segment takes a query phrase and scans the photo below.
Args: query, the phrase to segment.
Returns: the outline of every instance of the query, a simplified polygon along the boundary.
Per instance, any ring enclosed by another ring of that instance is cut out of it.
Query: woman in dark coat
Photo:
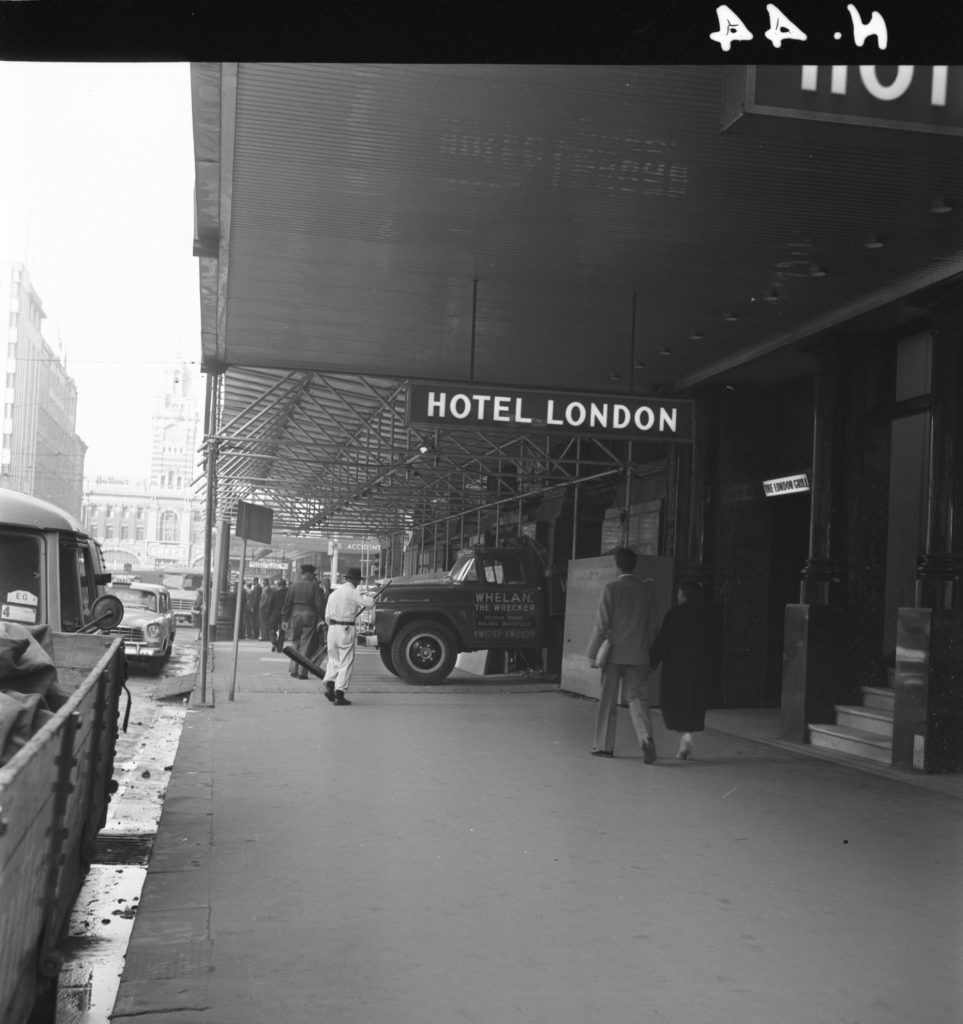
[[[666,728],[681,733],[677,758],[687,760],[692,752],[692,733],[704,731],[707,683],[717,670],[718,648],[718,632],[715,609],[702,601],[699,584],[684,580],[679,586],[677,594],[678,605],[668,611],[650,652],[653,667],[662,664],[661,687],[661,711]]]

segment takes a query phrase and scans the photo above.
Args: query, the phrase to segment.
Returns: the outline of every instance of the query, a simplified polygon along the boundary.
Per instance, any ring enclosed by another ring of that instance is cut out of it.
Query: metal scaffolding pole
[[[625,489],[624,508],[622,528],[622,547],[628,546],[631,514],[632,457],[632,442],[628,440],[625,469]]]
[[[212,528],[215,512],[216,464],[217,459],[216,418],[217,412],[215,394],[218,375],[212,373],[207,375],[205,394],[204,427],[206,434],[206,492],[203,589],[200,630],[200,700],[202,704],[206,703],[207,689],[208,652],[211,639],[211,607],[213,594],[215,605],[215,631],[216,627],[216,592],[212,570]]]
[[[578,524],[579,500],[579,490],[578,483],[576,478],[573,495],[573,513],[572,528],[571,557],[573,561],[576,557]],[[576,443],[576,458],[577,466],[580,462],[581,450],[581,439],[579,438]]]

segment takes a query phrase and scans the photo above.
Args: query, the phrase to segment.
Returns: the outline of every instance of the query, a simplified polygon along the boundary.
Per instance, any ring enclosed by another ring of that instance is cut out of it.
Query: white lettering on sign
[[[810,491],[808,478],[804,473],[794,476],[779,478],[763,481],[764,495],[769,496],[776,496],[789,493]]]
[[[523,416],[522,407],[523,400],[520,398],[516,398],[515,411],[514,417],[515,422],[529,424],[533,422],[531,418]]]
[[[36,622],[38,609],[22,605],[12,604],[4,604],[0,610],[0,619],[8,621],[28,623],[32,624]]]
[[[892,102],[901,98],[908,93],[916,77],[917,67],[910,65],[902,65],[897,68],[893,81],[886,85],[880,81],[877,67],[873,65],[862,65],[858,67],[859,77],[864,89],[872,98],[885,102]],[[947,102],[948,76],[948,66],[933,66],[922,70],[920,74],[930,73],[929,103],[935,107],[945,107]],[[849,88],[849,65],[833,65],[830,69],[830,90],[833,95],[846,96]],[[817,92],[819,80],[819,65],[802,65],[801,87],[804,92]]]
[[[558,428],[588,432],[656,434],[679,440],[691,440],[691,403],[684,401],[670,402],[654,398],[611,398],[557,392],[550,396],[543,393],[494,393],[472,388],[448,391],[436,385],[413,384],[411,394],[408,422],[433,427],[444,423],[468,426],[530,426],[535,429]]]

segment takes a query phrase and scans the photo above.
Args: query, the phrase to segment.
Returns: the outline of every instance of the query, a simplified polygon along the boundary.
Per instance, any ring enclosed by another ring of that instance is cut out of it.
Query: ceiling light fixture
[[[609,380],[613,382],[621,381],[621,374],[620,374],[614,372],[609,374]]]
[[[780,295],[777,289],[774,288],[763,295],[763,301],[771,303],[779,301]]]
[[[731,311],[724,313],[723,318],[724,322],[734,322],[738,320],[738,315],[735,311]]]
[[[868,250],[876,250],[882,248],[884,244],[883,240],[877,235],[871,235],[866,238],[863,246]]]
[[[644,369],[646,364],[642,361],[638,361],[634,363],[634,369],[639,370]]]
[[[827,274],[825,267],[819,264],[813,264],[810,268],[810,276],[816,278],[821,278],[826,276]]]
[[[934,197],[929,211],[934,214],[945,214],[951,212],[953,208],[944,196],[941,195]]]
[[[689,340],[694,341],[700,341],[703,337],[703,333],[698,331],[692,331],[689,336]]]
[[[664,346],[660,349],[659,354],[661,356],[670,356],[672,353],[672,349],[667,346]]]

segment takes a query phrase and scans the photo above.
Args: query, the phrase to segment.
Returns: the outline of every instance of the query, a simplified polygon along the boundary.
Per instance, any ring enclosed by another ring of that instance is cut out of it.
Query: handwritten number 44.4
[[[733,42],[748,41],[754,38],[753,34],[728,5],[721,5],[716,8],[720,28],[708,37],[718,43],[723,51],[728,52]],[[875,35],[880,49],[885,51],[888,41],[888,33],[885,21],[879,12],[874,11],[868,22],[864,23],[854,4],[848,4],[847,8],[853,24],[854,43],[861,47],[870,35]],[[777,7],[771,3],[766,5],[769,16],[769,28],[763,35],[778,49],[784,40],[806,41],[809,37]],[[836,33],[835,37],[840,39],[841,33]]]

